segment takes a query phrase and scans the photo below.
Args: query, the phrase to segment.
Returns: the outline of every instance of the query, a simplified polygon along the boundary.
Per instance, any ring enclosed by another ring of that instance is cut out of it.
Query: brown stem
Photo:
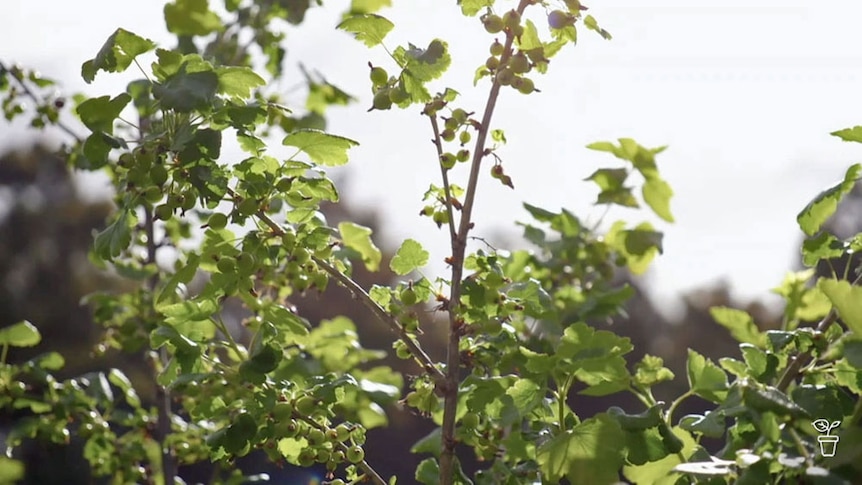
[[[467,241],[472,224],[471,217],[478,184],[478,179],[491,120],[499,95],[501,85],[494,79],[486,104],[475,144],[458,232],[452,243],[452,272],[449,303],[449,325],[446,364],[446,380],[442,390],[444,397],[442,432],[442,447],[440,459],[440,484],[449,485],[454,484],[455,466],[455,420],[457,411],[458,391],[460,380],[460,344],[463,322],[459,315],[461,291],[461,286]],[[510,55],[514,37],[509,31],[500,64],[503,65]],[[520,0],[517,10],[521,15],[531,0]]]
[[[158,412],[158,417],[155,437],[161,448],[162,456],[162,471],[164,483],[170,485],[174,483],[177,472],[177,465],[172,453],[166,442],[171,430],[171,397],[169,389],[159,384],[154,374],[156,398],[156,404]],[[155,223],[152,210],[144,206],[145,221],[144,226],[146,234],[146,247],[147,253],[146,264],[155,264],[158,245],[155,240],[155,233],[154,229]],[[156,272],[148,279],[147,284],[150,294],[155,294],[155,290],[159,280],[159,276]],[[167,365],[168,359],[166,347],[164,345],[159,351],[159,358],[163,367]]]

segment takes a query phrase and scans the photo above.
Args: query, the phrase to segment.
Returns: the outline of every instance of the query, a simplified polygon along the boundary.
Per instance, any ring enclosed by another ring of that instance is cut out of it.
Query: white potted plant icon
[[[824,434],[818,437],[818,443],[819,441],[822,456],[827,457],[831,457],[835,455],[839,438],[838,436],[832,435],[829,432],[840,425],[841,421],[833,421],[831,424],[828,420],[820,418],[812,422],[812,426],[819,432]]]

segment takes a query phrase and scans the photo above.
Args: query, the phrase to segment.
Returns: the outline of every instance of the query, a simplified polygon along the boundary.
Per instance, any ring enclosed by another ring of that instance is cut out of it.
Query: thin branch
[[[440,459],[440,483],[444,485],[453,485],[455,468],[455,426],[460,378],[460,343],[463,321],[459,315],[461,292],[461,284],[468,236],[472,225],[471,219],[482,161],[485,155],[485,145],[501,86],[495,76],[489,93],[474,148],[469,177],[462,209],[459,229],[455,238],[452,242],[452,273],[449,303],[449,325],[446,364],[446,380],[442,390],[444,397],[442,432],[442,447]],[[513,32],[508,32],[500,64],[504,66],[511,53],[514,37]],[[520,0],[517,11],[520,15],[533,0]]]
[[[809,350],[795,356],[785,370],[780,379],[776,387],[781,391],[785,391],[788,387],[798,376],[802,368],[809,363],[813,353]],[[816,331],[823,332],[829,328],[838,318],[838,314],[834,306],[829,313],[820,321],[816,327]],[[862,274],[851,283],[851,285],[858,285],[862,280]]]
[[[444,204],[447,210],[448,217],[448,221],[447,225],[450,233],[450,244],[454,244],[457,237],[455,226],[454,216],[451,203],[452,195],[448,178],[448,169],[440,163],[443,154],[443,150],[436,115],[434,114],[428,116],[431,124],[434,137],[432,140],[436,148],[438,163],[440,167],[444,190],[446,200]]]
[[[393,316],[374,301],[368,293],[357,283],[327,262],[322,259],[312,255],[311,257],[313,261],[346,288],[372,312],[377,318],[388,326],[393,331],[399,335],[400,340],[404,342],[410,352],[428,374],[438,381],[445,379],[445,375],[436,367],[431,359],[407,332],[402,324]],[[284,234],[284,230],[261,209],[255,215],[270,228],[274,234],[280,236]],[[233,196],[238,195],[230,188],[228,192]]]
[[[24,79],[20,76],[20,72],[16,69],[10,69],[0,60],[0,72],[8,72],[25,93],[37,106],[42,104],[45,101],[41,99],[29,88]],[[58,119],[53,124],[65,132],[79,143],[83,143],[84,140],[72,129]]]

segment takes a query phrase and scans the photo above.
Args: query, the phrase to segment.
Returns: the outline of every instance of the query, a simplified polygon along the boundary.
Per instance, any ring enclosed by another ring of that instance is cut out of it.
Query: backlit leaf
[[[371,238],[372,230],[366,227],[350,222],[341,222],[338,227],[341,234],[342,240],[345,246],[356,251],[361,255],[363,263],[369,271],[377,271],[382,258],[381,252],[375,245]]]
[[[362,42],[369,47],[373,47],[381,43],[388,33],[394,28],[394,24],[383,16],[367,13],[352,16],[340,23],[337,28],[353,34],[356,39]]]
[[[862,171],[862,164],[854,164],[847,170],[843,181],[832,187],[822,192],[809,203],[797,216],[797,222],[804,233],[809,236],[812,236],[819,231],[822,225],[830,218],[837,208],[839,203],[843,198],[847,194],[852,190]]]
[[[412,239],[406,239],[398,250],[390,262],[390,269],[399,275],[405,275],[413,271],[426,265],[430,254],[424,249],[420,243]]]
[[[821,278],[818,282],[818,287],[832,303],[837,311],[839,316],[847,326],[851,330],[858,336],[862,336],[862,286],[852,285],[849,281],[826,278]]]
[[[24,320],[10,326],[0,329],[0,346],[25,347],[31,347],[37,345],[41,340],[41,336],[37,328],[28,321]]]
[[[293,146],[306,153],[310,157],[312,161],[325,166],[338,166],[346,164],[348,160],[347,150],[359,144],[355,141],[341,136],[333,135],[317,130],[300,130],[289,134],[284,139],[282,143],[287,146]]]

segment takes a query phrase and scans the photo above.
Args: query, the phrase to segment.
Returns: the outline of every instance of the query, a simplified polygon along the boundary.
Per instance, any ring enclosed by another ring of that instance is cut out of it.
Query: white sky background
[[[522,200],[556,211],[563,206],[592,221],[603,212],[590,206],[597,193],[592,183],[581,181],[598,167],[618,165],[612,156],[583,148],[590,142],[630,136],[646,147],[670,145],[658,158],[659,169],[677,193],[672,200],[675,225],[651,219],[665,234],[665,253],[644,278],[650,290],[667,307],[678,292],[723,279],[732,284],[735,295],[746,298],[765,297],[795,260],[801,235],[794,218],[810,198],[842,177],[846,167],[860,159],[862,148],[828,135],[833,131],[862,123],[862,54],[861,3],[846,1],[687,0],[648,2],[640,0],[584,0],[591,13],[615,38],[609,42],[582,28],[579,45],[554,56],[547,75],[533,77],[542,93],[525,96],[504,88],[493,127],[505,129],[510,143],[498,152],[517,190],[501,186],[483,170],[474,234],[499,242],[502,234],[520,235],[511,219],[528,220]],[[418,220],[422,193],[439,177],[428,123],[418,110],[365,113],[371,99],[366,62],[395,69],[380,48],[372,50],[333,29],[348,1],[326,0],[324,8],[311,9],[303,26],[289,32],[287,63],[292,70],[300,60],[361,100],[359,104],[329,112],[329,131],[359,140],[347,169],[332,172],[345,178],[342,188],[346,199],[381,211],[386,225],[376,239],[395,247],[405,237],[416,238],[432,251],[433,268],[441,275],[449,238],[427,219]],[[163,2],[4,0],[0,23],[0,60],[15,61],[62,81],[65,90],[116,95],[137,73],[132,69],[124,76],[99,74],[91,86],[80,81],[80,64],[93,56],[118,25],[171,47],[161,16]],[[423,47],[435,36],[449,41],[454,64],[437,88],[449,85],[462,93],[460,107],[478,112],[484,104],[489,82],[472,87],[473,71],[487,58],[490,39],[476,19],[463,18],[452,0],[394,0],[394,7],[381,12],[397,25],[385,42],[390,47],[410,42]],[[0,125],[0,148],[23,144],[24,126]],[[613,210],[605,220],[624,218],[637,224],[647,213]],[[510,0],[497,0],[500,6],[516,4]],[[298,79],[283,83],[288,90]],[[455,176],[465,178],[462,166]]]

